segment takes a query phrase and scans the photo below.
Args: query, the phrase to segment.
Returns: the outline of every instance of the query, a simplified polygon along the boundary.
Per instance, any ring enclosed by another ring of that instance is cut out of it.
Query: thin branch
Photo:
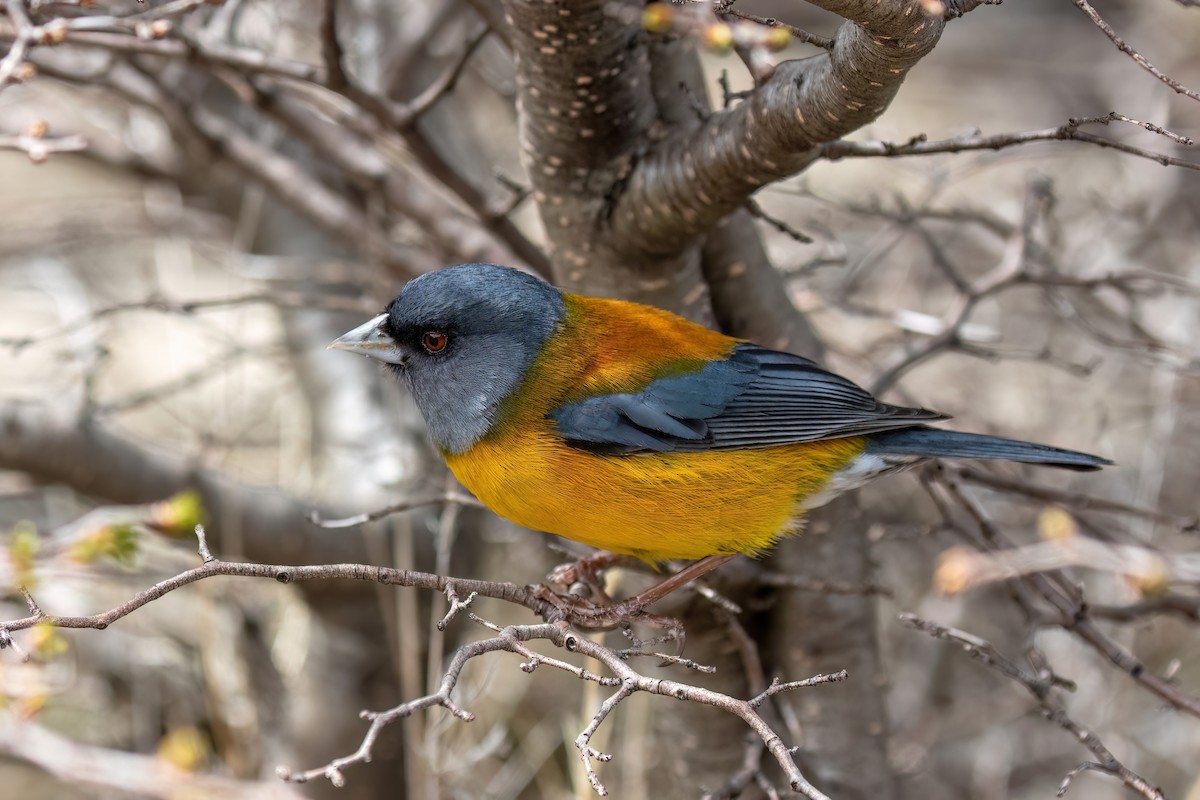
[[[798,41],[813,45],[826,50],[832,50],[835,41],[829,37],[822,36],[783,22],[773,17],[763,17],[743,11],[734,7],[733,1],[718,3],[715,10],[718,16],[735,18],[759,24],[767,27],[780,28],[788,31],[790,35]]]
[[[418,119],[453,90],[471,58],[482,43],[492,31],[485,25],[468,38],[459,56],[427,87],[403,106],[404,113],[394,118],[408,120],[408,124]]]
[[[1158,550],[1130,545],[1115,545],[1076,535],[1065,539],[1045,541],[989,553],[980,553],[967,548],[956,548],[943,552],[934,581],[945,592],[951,594],[975,587],[1024,575],[1076,567],[1125,575],[1149,592],[1160,590],[1171,583],[1200,584],[1200,555],[1185,553],[1168,553]]]
[[[754,199],[748,199],[745,205],[746,210],[754,217],[761,220],[798,243],[805,244],[810,244],[814,241],[811,237],[792,227],[787,223],[770,215]]]
[[[1194,100],[1200,100],[1200,93],[1190,89],[1164,73],[1152,64],[1143,56],[1123,40],[1115,31],[1098,13],[1087,0],[1071,0],[1075,6],[1085,13],[1092,21],[1113,43],[1120,50],[1128,56],[1143,69],[1176,92],[1184,95]]]
[[[104,50],[116,53],[143,54],[190,61],[202,64],[225,66],[243,72],[272,75],[318,84],[326,82],[325,69],[319,66],[282,57],[259,50],[229,45],[218,41],[200,41],[177,29],[171,30],[172,38],[142,38],[131,32],[116,32],[81,30],[79,24],[65,19],[62,29],[63,41],[58,45]],[[12,42],[14,47],[49,46],[49,42],[31,42],[16,29],[0,26],[0,41]]]
[[[1137,120],[1118,113],[1114,111],[1104,116],[1084,118],[1072,118],[1068,121],[1073,125],[1094,124],[1108,125],[1112,122],[1122,122],[1131,124],[1153,133],[1163,136],[1181,145],[1190,146],[1194,144],[1194,139],[1173,132],[1151,123]]]
[[[436,626],[439,631],[445,631],[448,626],[461,612],[470,608],[478,593],[473,591],[464,599],[460,599],[452,582],[448,583],[444,592],[450,607]]]
[[[756,708],[772,696],[779,693],[822,684],[847,680],[849,676],[847,670],[842,670],[836,673],[816,675],[807,679],[782,683],[778,678],[773,679],[768,688],[750,700],[749,704],[751,708]]]
[[[176,800],[181,797],[207,797],[225,800],[302,800],[303,796],[295,788],[272,781],[240,780],[223,775],[180,770],[159,755],[136,753],[79,743],[34,722],[18,722],[8,713],[0,727],[0,750],[7,760],[13,758],[32,764],[67,785],[99,787],[103,796],[130,796]]]
[[[178,300],[159,294],[153,294],[143,299],[116,303],[96,310],[86,315],[40,333],[14,337],[0,337],[0,345],[19,351],[36,344],[43,344],[68,335],[113,316],[142,311],[189,316],[201,312],[226,310],[249,305],[263,304],[284,308],[310,309],[319,308],[327,310],[368,313],[376,309],[370,304],[356,298],[340,298],[326,294],[315,294],[307,292],[291,292],[274,290],[270,292],[261,291],[195,300]]]
[[[895,143],[878,141],[868,142],[833,141],[820,147],[819,157],[831,160],[846,158],[918,156],[988,150],[994,151],[1040,141],[1075,141],[1115,150],[1156,162],[1164,166],[1174,166],[1200,171],[1200,163],[1150,151],[1120,142],[1109,140],[1079,129],[1079,125],[1099,121],[1104,118],[1088,118],[1070,122],[1059,127],[986,136],[971,134],[944,140],[928,141],[921,135],[903,143]]]
[[[548,638],[553,635],[553,625],[511,627],[494,638],[477,641],[459,648],[453,656],[437,692],[405,703],[383,712],[362,712],[361,717],[370,721],[370,725],[358,749],[348,756],[336,759],[323,766],[300,772],[292,772],[283,766],[276,770],[278,777],[290,783],[303,783],[320,778],[328,779],[336,788],[345,785],[344,767],[370,762],[375,743],[383,729],[395,722],[426,708],[441,706],[463,722],[474,721],[474,715],[455,704],[450,697],[464,667],[471,659],[487,653],[510,649],[509,637]]]

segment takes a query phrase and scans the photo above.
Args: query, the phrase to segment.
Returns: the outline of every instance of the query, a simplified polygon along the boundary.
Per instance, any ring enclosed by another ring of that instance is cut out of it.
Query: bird
[[[722,334],[661,309],[632,302],[567,293],[531,274],[495,264],[471,263],[423,274],[407,282],[383,312],[328,345],[378,359],[402,378],[425,421],[432,442],[458,480],[486,506],[516,524],[652,563],[763,554],[784,537],[799,532],[804,513],[874,479],[938,457],[1012,461],[1091,471],[1113,462],[1097,456],[1031,442],[931,427],[948,416],[933,411],[883,403],[861,387],[806,358]]]

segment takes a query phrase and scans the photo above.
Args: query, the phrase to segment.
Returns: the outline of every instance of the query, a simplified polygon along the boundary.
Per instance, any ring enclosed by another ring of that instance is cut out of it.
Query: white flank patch
[[[859,488],[880,475],[901,471],[921,460],[916,457],[894,456],[885,456],[869,453],[863,453],[858,456],[845,467],[834,474],[823,488],[815,494],[800,500],[799,505],[802,510],[809,510],[824,505],[842,493]]]

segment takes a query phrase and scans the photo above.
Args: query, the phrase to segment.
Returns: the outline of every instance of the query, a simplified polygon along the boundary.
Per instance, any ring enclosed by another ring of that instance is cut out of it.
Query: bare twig
[[[1077,8],[1084,12],[1092,21],[1113,43],[1120,50],[1128,56],[1143,69],[1176,92],[1184,95],[1194,100],[1200,100],[1200,93],[1190,89],[1161,71],[1122,39],[1108,23],[1104,20],[1087,0],[1071,0]]]
[[[813,45],[826,50],[833,49],[834,42],[833,38],[818,35],[771,17],[763,17],[743,11],[734,7],[734,2],[721,2],[715,5],[718,16],[735,18],[774,28],[780,28],[788,31],[790,35],[798,41]]]
[[[811,244],[814,240],[809,236],[791,226],[787,223],[769,214],[755,200],[751,199],[745,203],[746,210],[754,217],[761,220],[798,243]]]
[[[459,56],[427,87],[419,94],[403,105],[403,111],[398,107],[395,112],[394,121],[404,120],[406,125],[418,119],[453,90],[471,58],[482,43],[492,31],[488,26],[484,25],[467,39]]]
[[[921,135],[903,143],[834,141],[820,147],[820,156],[830,160],[846,158],[918,156],[988,150],[994,151],[1041,141],[1076,141],[1116,150],[1167,166],[1173,166],[1200,171],[1200,163],[1146,150],[1124,143],[1103,138],[1079,129],[1079,126],[1089,121],[1099,122],[1102,118],[1085,118],[1077,124],[1071,122],[1054,128],[992,135],[971,134],[943,140],[928,141]]]
[[[194,529],[198,544],[198,553],[202,559],[203,563],[207,564],[216,560],[211,553],[207,543],[206,533],[203,525],[197,524]]]
[[[1137,120],[1118,113],[1114,111],[1104,116],[1083,118],[1072,118],[1068,121],[1073,125],[1096,124],[1106,125],[1112,122],[1123,122],[1135,125],[1148,131],[1165,137],[1179,144],[1189,146],[1194,144],[1194,140],[1190,138],[1173,132],[1151,123]]]
[[[802,680],[787,682],[782,682],[777,678],[773,679],[768,688],[749,701],[750,708],[756,708],[772,696],[779,693],[826,683],[838,682],[848,679],[849,675],[845,669],[836,673],[828,674],[821,674]]]
[[[455,590],[453,583],[448,583],[444,592],[449,603],[449,607],[443,618],[438,622],[436,626],[439,631],[445,631],[450,622],[461,612],[469,608],[474,600],[478,596],[478,592],[471,592],[465,599],[460,599]]]

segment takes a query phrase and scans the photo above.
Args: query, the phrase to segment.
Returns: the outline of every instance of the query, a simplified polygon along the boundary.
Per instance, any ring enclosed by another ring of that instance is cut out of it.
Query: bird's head
[[[502,402],[518,388],[532,364],[565,315],[562,294],[551,285],[518,270],[490,264],[466,264],[426,274],[409,281],[381,314],[332,342],[329,347],[363,354],[387,363],[403,376],[428,426],[433,443],[447,453],[462,453],[489,432]]]

